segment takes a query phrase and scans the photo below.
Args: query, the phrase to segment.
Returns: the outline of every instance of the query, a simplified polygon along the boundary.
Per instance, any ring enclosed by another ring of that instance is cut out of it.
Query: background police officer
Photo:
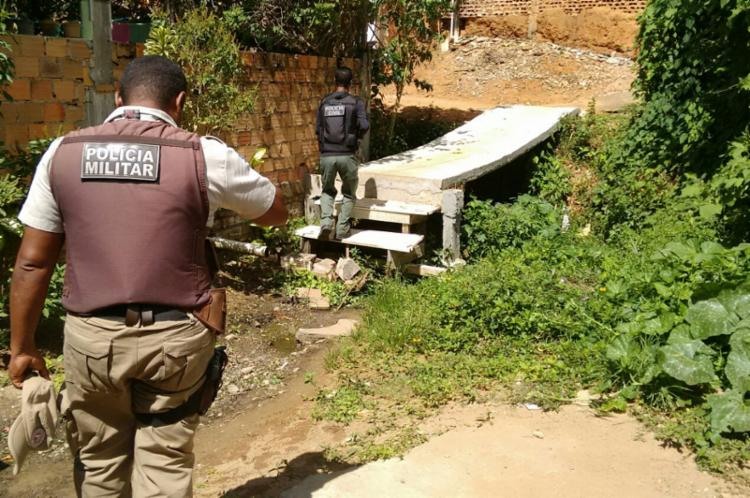
[[[121,79],[116,109],[102,125],[74,132],[54,142],[41,160],[19,218],[26,225],[13,276],[11,292],[11,344],[10,379],[18,388],[31,369],[48,376],[42,357],[35,347],[34,336],[52,272],[65,238],[67,262],[63,304],[68,311],[65,327],[64,363],[66,378],[65,412],[69,442],[76,457],[76,483],[79,496],[188,496],[192,494],[193,440],[199,416],[191,413],[175,421],[153,418],[153,414],[174,413],[202,386],[208,362],[213,354],[214,334],[195,317],[210,298],[210,279],[204,246],[206,234],[216,208],[229,208],[261,225],[284,224],[288,214],[277,189],[232,149],[217,139],[201,137],[178,128],[188,86],[181,68],[163,57],[150,56],[132,60]]]
[[[364,102],[359,98],[349,93],[353,76],[350,68],[340,67],[335,71],[336,90],[322,100],[318,110],[316,132],[318,136],[321,156],[320,163],[322,182],[321,211],[321,238],[329,238],[334,226],[333,221],[334,203],[337,192],[335,185],[336,174],[340,176],[342,183],[343,202],[335,229],[336,238],[340,239],[347,236],[351,227],[351,215],[358,185],[358,172],[359,162],[355,156],[361,136],[370,128]]]

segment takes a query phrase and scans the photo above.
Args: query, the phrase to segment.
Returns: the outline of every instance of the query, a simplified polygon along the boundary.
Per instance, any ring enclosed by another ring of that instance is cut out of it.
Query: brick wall
[[[244,53],[242,58],[246,68],[246,84],[258,89],[257,109],[239,120],[233,130],[221,137],[249,159],[260,146],[268,149],[267,159],[259,170],[281,188],[290,210],[301,215],[303,199],[305,174],[318,166],[318,151],[314,128],[317,106],[321,98],[332,90],[335,59],[300,55]],[[11,151],[23,146],[31,139],[58,136],[88,123],[89,104],[93,93],[112,93],[115,89],[113,85],[94,85],[90,77],[91,44],[86,40],[15,35],[4,38],[11,46],[11,55],[16,67],[15,82],[7,89],[13,100],[0,102],[0,139]],[[114,78],[118,81],[128,62],[142,52],[142,46],[113,44]],[[217,217],[218,227],[228,235],[244,233],[247,224],[227,212]],[[356,60],[348,59],[342,62],[358,73],[359,64]]]
[[[260,146],[268,149],[267,159],[259,168],[260,172],[276,183],[284,195],[288,207],[297,215],[301,215],[304,197],[304,181],[307,173],[316,169],[319,161],[318,147],[315,132],[315,119],[318,105],[323,96],[331,92],[333,88],[333,75],[337,59],[302,55],[256,53],[244,52],[243,61],[247,69],[245,81],[247,85],[257,88],[258,96],[255,112],[247,115],[236,124],[233,131],[222,137],[245,157],[250,158]],[[236,216],[226,212],[217,217],[217,225],[228,237],[243,238],[247,234],[246,227]],[[359,62],[352,59],[346,59],[341,62],[358,74]],[[355,80],[353,89],[359,87]]]
[[[586,9],[598,7],[608,7],[616,11],[627,13],[641,13],[645,7],[647,0],[461,0],[460,14],[462,18],[471,18],[512,15],[528,15],[534,10],[534,3],[538,5],[539,11],[554,9],[562,9],[568,14],[577,14]]]
[[[24,35],[14,35],[3,38],[11,45],[11,56],[15,65],[15,80],[7,89],[13,101],[3,100],[0,104],[0,139],[11,152],[23,146],[30,140],[60,135],[86,124],[86,107],[92,92],[113,92],[114,86],[95,86],[90,77],[89,61],[92,53],[90,42],[80,39],[52,38]],[[113,50],[113,59],[118,69],[136,54],[133,46],[116,46]]]

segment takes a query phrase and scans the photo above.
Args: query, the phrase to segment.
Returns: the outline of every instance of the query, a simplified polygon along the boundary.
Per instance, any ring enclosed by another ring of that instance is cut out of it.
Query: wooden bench
[[[342,244],[346,247],[347,257],[350,246],[371,248],[385,250],[387,255],[387,265],[394,268],[398,268],[424,255],[424,236],[419,234],[403,233],[374,230],[363,230],[353,229],[348,237],[341,240],[326,240],[326,242],[333,242]],[[311,252],[311,244],[315,241],[320,241],[320,225],[309,225],[295,231],[296,235],[302,238],[309,247],[303,247],[303,251]]]

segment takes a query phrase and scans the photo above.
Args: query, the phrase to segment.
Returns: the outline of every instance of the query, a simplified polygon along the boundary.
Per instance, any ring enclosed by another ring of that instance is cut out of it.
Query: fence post
[[[110,0],[90,0],[91,14],[91,20],[93,27],[93,54],[90,64],[90,73],[94,88],[87,89],[86,121],[90,125],[100,124],[111,113],[115,106],[113,88],[114,82],[112,52],[111,29],[112,21]]]

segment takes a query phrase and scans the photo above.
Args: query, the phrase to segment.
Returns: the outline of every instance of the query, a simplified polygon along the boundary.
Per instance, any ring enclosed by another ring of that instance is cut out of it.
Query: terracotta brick
[[[40,36],[16,35],[15,37],[18,43],[18,53],[25,56],[41,57],[45,55],[44,38]]]
[[[27,125],[5,125],[5,137],[4,142],[10,151],[16,151],[22,148],[24,148],[29,141],[29,131]]]
[[[83,68],[83,83],[87,86],[89,86],[93,85],[93,81],[90,74],[90,69],[88,65],[84,65]]]
[[[240,146],[247,145],[251,143],[251,134],[248,130],[244,130],[238,132],[233,138],[234,143]]]
[[[83,83],[77,82],[75,84],[75,99],[83,101],[85,99],[86,93],[86,89]]]
[[[62,62],[62,71],[64,79],[84,79],[84,66],[83,62],[67,59]]]
[[[65,108],[62,104],[58,103],[49,103],[44,105],[43,114],[43,118],[45,122],[60,122],[65,120]]]
[[[0,113],[2,116],[3,123],[12,124],[16,122],[18,113],[17,112],[18,104],[5,101],[0,103]]]
[[[114,84],[97,84],[99,85],[95,85],[95,91],[98,93],[110,93],[115,91],[115,87]]]
[[[145,49],[145,44],[140,43],[136,45],[136,57],[141,57],[144,55]]]
[[[47,38],[45,52],[48,57],[59,57],[61,58],[69,56],[68,47],[68,40],[65,38]]]
[[[8,44],[8,51],[13,54],[20,54],[20,45],[18,41],[18,36],[5,35],[0,37],[0,41],[1,40]]]
[[[18,123],[34,123],[43,121],[44,111],[44,104],[28,102],[20,103],[16,109],[17,117],[16,119]]]
[[[39,76],[40,72],[39,58],[34,57],[17,56],[19,57],[14,57],[15,71],[15,77],[26,77],[35,78]]]
[[[28,131],[29,139],[31,140],[50,137],[51,135],[47,124],[32,124],[28,126]]]
[[[17,101],[22,100],[31,100],[31,80],[27,79],[15,79],[6,89],[6,90],[13,100]]]
[[[83,120],[85,116],[84,108],[79,105],[66,105],[64,108],[64,114],[66,121],[71,122],[77,122]]]
[[[58,78],[63,77],[63,64],[60,59],[56,58],[45,57],[45,58],[40,59],[40,66],[39,75],[43,77],[54,78]]]
[[[53,86],[53,90],[55,99],[59,101],[68,102],[76,99],[75,85],[74,81],[68,80],[56,80]]]
[[[38,101],[50,101],[54,99],[53,90],[53,85],[52,80],[48,79],[36,79],[31,81],[31,100]]]
[[[86,60],[91,58],[92,54],[92,50],[89,45],[87,41],[83,40],[79,40],[71,39],[68,44],[68,52],[69,56],[76,60]]]
[[[74,123],[67,121],[57,126],[56,136],[61,136],[70,132],[78,128],[83,126],[83,123]]]

